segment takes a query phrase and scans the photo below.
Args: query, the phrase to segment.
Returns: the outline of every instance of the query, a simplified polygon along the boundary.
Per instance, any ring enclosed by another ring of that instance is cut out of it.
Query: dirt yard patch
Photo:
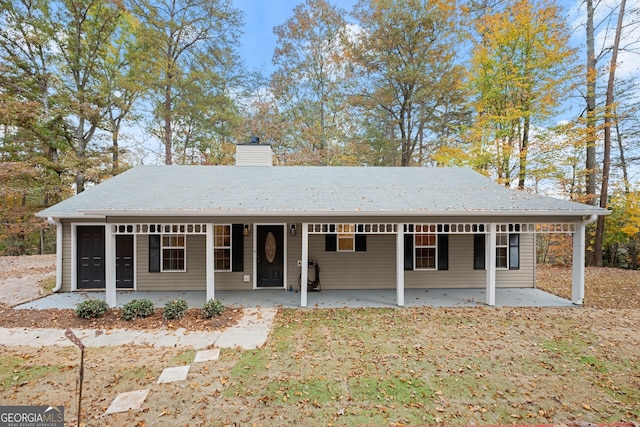
[[[586,267],[585,272],[585,294],[584,305],[588,307],[605,308],[640,308],[640,271],[606,268]],[[537,272],[537,285],[541,289],[567,299],[571,300],[571,268],[554,266],[539,266]]]
[[[41,285],[42,281],[55,277],[55,255],[37,255],[35,256],[4,256],[0,257],[0,284],[2,288],[0,292],[0,304],[3,304],[12,306],[35,299],[45,294]]]

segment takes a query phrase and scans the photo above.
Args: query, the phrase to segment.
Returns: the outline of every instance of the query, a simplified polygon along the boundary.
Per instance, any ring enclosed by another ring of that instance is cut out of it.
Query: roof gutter
[[[61,222],[55,220],[51,217],[48,217],[47,220],[50,224],[56,224],[56,281],[55,286],[52,290],[54,293],[60,291],[62,284],[62,264],[63,256],[62,258],[63,236],[63,226]]]
[[[585,225],[591,224],[597,220],[598,216],[599,215],[594,214],[592,215],[589,216],[591,217],[581,222]]]
[[[360,210],[352,211],[283,211],[253,210],[235,211],[231,210],[225,211],[217,210],[213,211],[203,210],[156,210],[152,209],[146,210],[91,210],[78,210],[74,218],[99,218],[119,216],[136,217],[162,216],[173,217],[216,217],[241,216],[284,216],[315,217],[319,216],[328,217],[343,217],[347,216],[366,217],[386,217],[390,216],[405,217],[414,217],[418,216],[435,217],[447,216],[482,217],[492,216],[501,217],[539,216],[543,217],[570,216],[588,216],[597,218],[598,215],[608,215],[610,211],[603,209],[597,215],[590,211],[536,211],[530,210],[508,211],[418,211],[364,211]]]
[[[104,220],[106,216],[102,215],[89,215],[85,214],[80,211],[77,213],[59,213],[55,214],[57,219],[76,219],[80,218],[85,219],[89,219]],[[44,218],[48,220],[51,216],[45,212],[43,213],[36,213],[35,216],[40,218]]]

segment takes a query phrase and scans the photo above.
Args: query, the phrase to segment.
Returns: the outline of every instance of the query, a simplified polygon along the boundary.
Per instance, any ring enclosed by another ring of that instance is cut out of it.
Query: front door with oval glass
[[[284,225],[257,225],[257,252],[257,287],[261,288],[276,287],[284,287]]]

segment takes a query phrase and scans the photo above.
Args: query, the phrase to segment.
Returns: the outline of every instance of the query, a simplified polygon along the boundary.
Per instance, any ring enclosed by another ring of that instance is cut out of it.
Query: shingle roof
[[[468,215],[492,214],[499,215],[582,215],[605,214],[606,210],[583,204],[507,189],[468,168],[337,167],[302,167],[172,166],[138,166],[39,213],[41,217],[71,217],[87,215],[209,215],[347,215],[364,216],[369,215],[432,216],[445,214]]]

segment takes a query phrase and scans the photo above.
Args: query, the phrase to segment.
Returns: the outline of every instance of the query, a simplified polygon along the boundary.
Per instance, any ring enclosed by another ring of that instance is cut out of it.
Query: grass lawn
[[[620,325],[605,313],[587,309],[420,309],[283,310],[268,345],[264,349],[243,353],[231,372],[223,398],[246,402],[238,418],[224,417],[223,423],[261,421],[263,425],[409,425],[440,424],[455,425],[566,422],[574,420],[605,422],[640,419],[640,336],[636,330],[640,316],[635,314]]]
[[[455,426],[502,424],[565,423],[573,421],[604,423],[640,420],[640,272],[589,268],[586,272],[585,308],[476,308],[302,309],[279,310],[271,336],[264,348],[252,351],[222,350],[220,361],[193,364],[194,350],[138,346],[86,349],[82,424],[89,426],[315,426],[339,425],[356,426],[442,425]],[[79,352],[74,348],[5,347],[0,345],[0,405],[64,405],[69,426],[77,413],[76,382],[78,374]],[[562,296],[570,296],[570,268],[539,268],[538,287]],[[141,410],[104,416],[104,412],[119,392],[151,389]],[[192,364],[186,382],[155,384],[164,367]]]
[[[193,364],[186,382],[155,384],[161,369],[193,362],[194,351],[128,346],[87,350],[83,406],[83,424],[99,426],[139,425],[204,426],[279,426],[284,425],[307,426],[343,425],[354,426],[563,423],[575,420],[597,422],[640,420],[640,313],[636,310],[610,310],[590,308],[534,309],[491,308],[437,309],[427,307],[396,309],[281,309],[267,345],[254,351],[222,350],[220,361]],[[64,404],[68,420],[76,415],[75,390],[78,356],[72,348],[5,348],[0,358],[0,404]],[[103,416],[105,409],[118,392],[145,389],[152,389],[141,411]]]

